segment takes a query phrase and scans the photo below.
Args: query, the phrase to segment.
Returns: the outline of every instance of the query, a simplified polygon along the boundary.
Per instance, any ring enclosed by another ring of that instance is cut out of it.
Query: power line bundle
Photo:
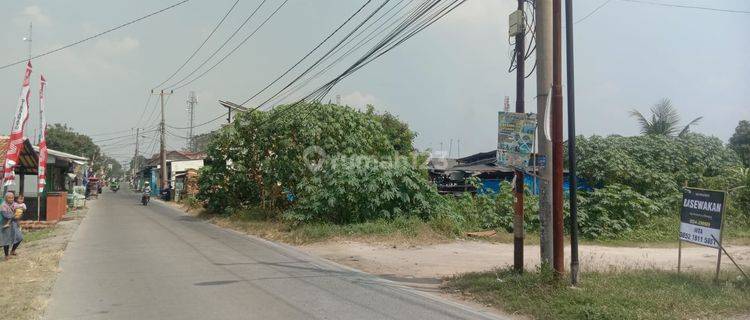
[[[380,34],[387,32],[385,36],[339,74],[286,108],[277,112],[260,124],[260,126],[271,123],[277,118],[298,108],[306,102],[318,103],[340,82],[375,60],[399,46],[443,17],[463,4],[467,0],[426,0],[420,1],[411,9],[389,24],[404,8],[392,12],[401,5],[402,1],[398,2],[389,9],[383,10],[392,1],[386,0],[369,14],[331,48],[301,73],[279,90],[252,109],[251,112],[265,106],[275,98],[284,93],[288,96],[299,90],[304,84],[313,80]],[[339,57],[304,81],[302,86],[298,86],[291,90],[287,89],[302,82],[305,76],[309,74],[324,61],[329,59],[342,50],[356,38],[381,20],[390,15],[390,17],[381,23],[362,40],[352,46]],[[346,25],[368,5],[373,1],[368,1],[320,44],[312,50],[315,51]],[[243,102],[244,105],[259,95],[312,54],[308,53],[303,58],[263,89]],[[374,20],[368,27],[362,28],[370,20]],[[314,107],[306,109],[309,114]]]

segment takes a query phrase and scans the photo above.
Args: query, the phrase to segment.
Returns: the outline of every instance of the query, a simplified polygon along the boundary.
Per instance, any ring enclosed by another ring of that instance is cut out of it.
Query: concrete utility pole
[[[563,117],[562,76],[562,58],[561,15],[562,9],[561,0],[553,0],[553,76],[551,117],[553,149],[553,159],[552,163],[553,171],[552,189],[553,197],[553,265],[554,269],[558,275],[562,275],[565,269],[564,262],[563,206],[563,144],[562,140],[563,132]]]
[[[524,201],[524,173],[520,170],[515,170],[515,177],[514,196],[515,194],[513,227],[514,233],[514,270],[522,273],[524,265]],[[515,113],[525,113],[525,103],[524,99],[525,89],[525,25],[526,21],[522,21],[523,30],[515,36],[516,68],[516,96]],[[525,0],[518,0],[518,6],[517,10],[523,13],[524,9]],[[520,17],[525,17],[522,13]]]
[[[133,180],[133,186],[135,187],[136,180],[135,177],[136,170],[138,167],[139,144],[140,130],[140,128],[136,128],[136,136],[135,151],[133,161],[131,165],[132,166],[131,171],[131,176]]]
[[[158,93],[160,97],[161,110],[160,133],[160,178],[159,187],[161,191],[166,187],[169,180],[167,173],[166,162],[166,158],[165,123],[165,103],[164,99],[165,95],[169,95],[173,93],[173,90],[169,92],[164,92],[166,91],[162,90]]]
[[[195,151],[192,143],[194,131],[193,132],[194,127],[195,113],[195,107],[197,103],[197,99],[194,91],[190,91],[187,102],[188,106],[189,118],[188,133],[187,137],[186,148],[190,151]]]
[[[549,160],[552,153],[552,146],[549,132],[547,114],[549,106],[550,91],[552,84],[552,4],[552,0],[535,0],[536,23],[535,30],[537,74],[537,117],[538,121],[537,140],[537,153],[536,162],[544,164],[538,170],[539,188],[539,200],[540,204],[539,215],[541,228],[540,233],[540,242],[541,260],[543,264],[550,264],[552,260],[552,195],[551,191],[552,173],[552,167]]]

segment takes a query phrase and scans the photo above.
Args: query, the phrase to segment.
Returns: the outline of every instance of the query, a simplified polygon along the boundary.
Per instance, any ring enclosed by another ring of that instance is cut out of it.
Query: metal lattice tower
[[[193,131],[195,116],[195,107],[197,104],[197,99],[194,91],[190,91],[187,102],[187,110],[189,114],[189,120],[187,137],[186,146],[189,151],[194,151],[193,140],[193,136],[194,132]]]

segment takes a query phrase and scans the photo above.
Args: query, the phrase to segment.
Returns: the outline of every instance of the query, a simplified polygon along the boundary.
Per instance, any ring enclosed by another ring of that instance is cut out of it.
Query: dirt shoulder
[[[66,219],[60,222],[53,228],[45,230],[25,232],[25,240],[18,249],[18,255],[10,260],[0,262],[0,273],[4,278],[0,287],[0,310],[3,310],[1,318],[6,319],[37,319],[42,315],[59,270],[59,261],[70,238],[77,228],[85,214],[86,209],[75,213],[66,215]]]
[[[299,248],[309,253],[374,274],[397,277],[421,279],[438,279],[463,273],[486,271],[512,265],[513,259],[513,245],[480,241],[457,240],[453,242],[420,246],[404,246],[382,245],[350,241],[326,242],[300,246]],[[670,270],[676,269],[678,250],[674,248],[609,247],[605,246],[583,245],[579,247],[582,271],[612,271],[638,269],[647,269]],[[709,248],[684,245],[682,255],[684,270],[713,270],[715,266],[717,251]],[[750,269],[750,246],[728,246],[727,250],[743,268]],[[527,269],[534,269],[539,263],[539,246],[525,246],[525,261]],[[725,256],[721,266],[727,271],[735,268]],[[566,247],[566,256],[570,248]]]
[[[336,234],[328,238],[311,236],[303,237],[304,241],[300,241],[299,236],[279,225],[269,222],[236,220],[230,217],[205,215],[196,210],[187,214],[201,217],[218,226],[293,245],[308,253],[373,274],[416,285],[434,286],[440,284],[441,279],[463,273],[488,271],[512,265],[513,259],[513,247],[504,234],[496,234],[486,239],[459,239],[425,235],[423,230],[415,230],[418,236],[405,236],[399,233],[384,235],[363,235],[357,232]],[[639,269],[676,270],[678,250],[676,246],[644,244],[635,244],[631,246],[588,243],[581,245],[579,251],[582,271],[619,271]],[[715,269],[717,250],[694,245],[683,244],[682,265],[684,271],[709,271]],[[743,244],[726,244],[727,250],[744,269],[750,269],[750,246]],[[539,263],[539,246],[533,242],[525,247],[525,267],[532,271]],[[731,261],[724,256],[721,269],[735,271]],[[173,203],[168,204],[184,211],[184,207]],[[569,246],[564,250],[569,256]],[[314,239],[324,238],[321,242]]]

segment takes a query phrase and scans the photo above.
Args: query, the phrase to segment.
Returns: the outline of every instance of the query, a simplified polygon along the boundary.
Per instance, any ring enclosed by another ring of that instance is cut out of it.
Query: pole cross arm
[[[220,105],[229,109],[234,110],[240,112],[248,112],[249,108],[241,106],[241,105],[228,101],[218,100],[218,101]]]

